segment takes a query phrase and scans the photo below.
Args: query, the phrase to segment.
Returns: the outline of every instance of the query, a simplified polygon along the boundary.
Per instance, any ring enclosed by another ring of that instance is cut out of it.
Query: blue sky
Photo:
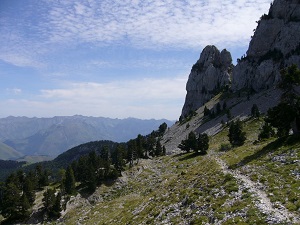
[[[97,116],[116,118],[136,117],[145,119],[156,118],[178,119],[186,94],[185,87],[191,67],[197,60],[203,48],[207,45],[215,45],[221,50],[225,48],[231,52],[234,61],[246,52],[257,21],[263,13],[267,13],[271,0],[126,0],[0,0],[0,7],[0,108],[0,117],[15,116],[44,117],[76,115]]]

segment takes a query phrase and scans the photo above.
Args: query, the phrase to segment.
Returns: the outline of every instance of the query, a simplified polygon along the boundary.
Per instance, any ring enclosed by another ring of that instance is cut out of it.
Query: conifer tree
[[[155,155],[157,156],[161,156],[163,152],[163,149],[161,144],[159,140],[157,140],[156,144]]]
[[[230,124],[228,138],[229,136],[229,142],[230,142],[232,146],[239,146],[243,145],[246,139],[246,133],[242,131],[242,122],[239,120],[235,121],[237,122],[232,121]]]
[[[212,113],[211,112],[207,107],[206,105],[204,108],[204,116],[208,116]]]
[[[221,113],[221,107],[220,102],[218,102],[216,108],[216,113],[217,115]]]
[[[139,158],[143,157],[144,159],[145,155],[145,152],[143,147],[144,145],[144,137],[140,134],[139,134],[136,139],[137,153],[137,154]]]
[[[254,118],[259,118],[260,116],[260,112],[257,105],[255,104],[254,103],[251,109],[251,116]]]
[[[23,191],[26,196],[28,201],[31,206],[32,206],[35,200],[35,193],[33,184],[30,178],[31,177],[26,176],[25,181],[24,179]]]
[[[198,146],[196,134],[195,134],[192,130],[189,134],[187,139],[181,141],[181,142],[178,147],[182,150],[187,152],[191,152],[189,151],[191,150],[197,151],[198,150]]]
[[[70,165],[67,167],[66,174],[65,184],[64,187],[65,185],[65,190],[67,194],[71,195],[75,193],[76,192],[75,187],[75,179],[73,170],[71,166]]]
[[[3,203],[1,208],[2,208],[1,214],[6,218],[11,219],[9,220],[14,220],[18,219],[20,207],[20,195],[21,191],[14,183],[8,182],[10,183],[6,183],[3,194],[3,198],[2,203]]]
[[[201,154],[206,154],[209,147],[209,138],[207,134],[205,133],[201,134],[199,134],[199,136],[197,140],[198,141],[197,146],[198,147],[197,152],[200,151]]]
[[[163,146],[163,155],[166,155],[166,148],[167,147]]]
[[[259,141],[270,138],[271,137],[275,136],[275,132],[273,128],[270,126],[271,125],[265,122],[261,130],[261,131],[258,136],[258,140],[261,140]]]
[[[120,176],[122,174],[120,173],[124,170],[125,164],[124,157],[125,159],[125,150],[123,146],[122,145],[118,145],[116,149],[116,160],[114,165],[116,169],[119,173]]]
[[[227,108],[227,104],[225,100],[223,103],[223,110],[226,110]]]
[[[299,92],[294,88],[300,85],[300,69],[295,65],[293,65],[281,71],[282,78],[282,82],[278,85],[282,88],[284,92],[282,96],[281,102],[276,106],[268,110],[267,116],[265,121],[271,125],[277,128],[277,135],[280,137],[288,135],[291,128],[294,134],[300,133],[300,99]]]
[[[20,212],[19,210],[20,219],[24,220],[25,219],[29,217],[30,215],[30,210],[31,206],[25,193],[24,192],[20,199]]]
[[[58,192],[55,198],[55,199],[54,203],[49,213],[50,217],[53,218],[59,218],[61,214],[62,209],[61,206],[61,194],[62,193]]]

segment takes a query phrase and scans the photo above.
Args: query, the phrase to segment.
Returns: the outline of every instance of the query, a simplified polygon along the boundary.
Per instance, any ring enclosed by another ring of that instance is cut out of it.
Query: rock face
[[[258,92],[269,88],[277,84],[281,79],[280,70],[293,64],[300,66],[300,0],[275,0],[271,6],[268,14],[264,14],[257,23],[259,23],[250,43],[247,55],[240,60],[233,70],[232,81],[232,87],[233,91],[239,90],[245,88],[253,89]]]
[[[206,46],[202,52],[200,58],[193,67],[190,74],[186,87],[187,93],[184,105],[182,111],[182,116],[186,116],[190,111],[194,111],[200,107],[209,100],[219,91],[227,85],[231,84],[230,83],[231,72],[233,67],[231,54],[225,49],[220,52],[215,46]]]
[[[300,0],[275,0],[271,5],[268,14],[265,14],[257,21],[258,25],[252,38],[246,55],[239,59],[237,65],[233,68],[231,54],[225,50],[221,52],[214,46],[207,46],[201,54],[200,58],[192,69],[186,87],[187,93],[185,103],[182,110],[182,116],[188,115],[191,111],[195,111],[214,96],[219,91],[225,86],[231,83],[231,87],[232,91],[237,91],[243,89],[259,92],[276,86],[281,79],[280,70],[294,64],[300,66]]]

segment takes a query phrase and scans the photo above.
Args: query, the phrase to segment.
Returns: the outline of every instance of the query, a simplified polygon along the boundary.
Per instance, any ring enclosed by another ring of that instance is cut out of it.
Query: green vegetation
[[[190,132],[187,139],[183,140],[182,141],[179,145],[178,147],[182,150],[187,152],[194,151],[197,153],[204,154],[206,154],[209,147],[209,139],[207,134],[203,133],[204,134],[200,134],[199,133],[198,138],[194,132]]]
[[[17,151],[11,147],[1,142],[0,143],[0,159],[8,160],[11,159],[17,159],[23,156],[23,154]]]
[[[242,122],[239,120],[235,121],[232,121],[230,124],[229,129],[229,133],[228,135],[229,141],[233,147],[238,146],[242,146],[244,143],[246,139],[246,133],[242,131]]]
[[[251,116],[255,118],[259,118],[260,116],[260,112],[257,105],[255,104],[254,103],[251,109]]]
[[[295,134],[299,133],[300,129],[300,99],[299,94],[295,91],[294,86],[300,84],[300,71],[295,64],[286,69],[282,70],[281,75],[282,73],[282,81],[279,86],[283,89],[284,93],[282,97],[281,102],[276,107],[269,109],[265,121],[277,129],[277,135],[280,137],[287,136],[292,128]]]
[[[299,192],[300,184],[298,176],[299,176],[299,166],[297,163],[300,158],[300,139],[298,135],[289,136],[277,139],[272,138],[272,137],[254,145],[253,146],[253,141],[258,138],[256,134],[257,129],[262,125],[262,120],[249,120],[244,125],[249,135],[244,145],[222,153],[221,158],[226,161],[230,168],[237,169],[249,177],[255,182],[258,182],[264,185],[264,188],[272,202],[282,204],[289,210],[295,212],[299,217],[299,201],[300,197]],[[212,144],[213,148],[217,150],[221,148],[222,145],[217,144],[220,140],[224,140],[226,137],[226,129],[218,134]]]

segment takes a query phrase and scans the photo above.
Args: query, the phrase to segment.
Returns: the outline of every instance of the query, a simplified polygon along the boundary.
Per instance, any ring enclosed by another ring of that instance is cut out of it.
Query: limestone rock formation
[[[292,64],[300,65],[300,0],[275,0],[271,5],[270,9],[268,14],[264,14],[257,23],[258,25],[250,43],[247,55],[240,60],[233,70],[232,81],[232,88],[234,91],[246,88],[252,89],[258,92],[265,89],[272,87],[278,83],[281,79],[280,70]]]
[[[202,52],[200,58],[193,67],[190,73],[188,81],[186,87],[187,93],[184,105],[182,111],[182,116],[186,116],[190,111],[194,111],[200,107],[205,103],[211,99],[215,94],[227,85],[231,84],[230,83],[231,72],[233,67],[231,54],[225,49],[220,52],[215,46],[206,46]]]

